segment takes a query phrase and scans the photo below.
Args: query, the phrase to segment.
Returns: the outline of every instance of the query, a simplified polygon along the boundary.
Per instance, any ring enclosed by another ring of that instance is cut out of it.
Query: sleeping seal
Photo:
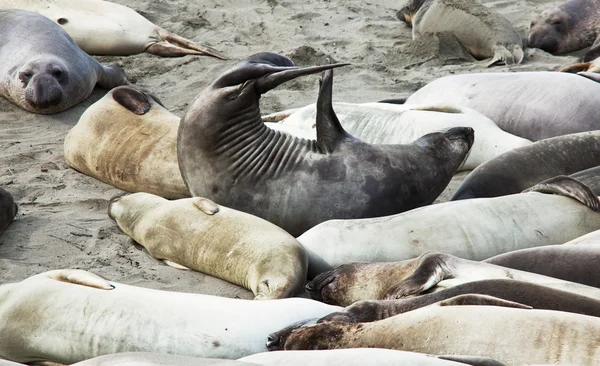
[[[27,111],[42,114],[50,114],[63,111],[79,103],[89,96],[96,84],[103,88],[109,89],[127,83],[123,70],[117,67],[103,66],[80,49],[61,27],[39,14],[18,10],[0,10],[0,31],[2,35],[0,59],[0,95]]]
[[[467,127],[453,128],[444,133],[429,134],[408,145],[371,145],[354,138],[343,129],[332,107],[333,71],[324,72],[317,103],[317,141],[302,139],[267,128],[262,121],[258,102],[261,95],[281,84],[297,77],[341,66],[341,64],[298,68],[288,58],[272,53],[260,53],[250,57],[223,74],[194,100],[181,121],[178,138],[178,157],[183,178],[193,196],[205,197],[235,209],[264,218],[296,236],[321,222],[336,218],[374,217],[396,213],[432,203],[443,190],[465,158],[473,142],[473,130]]]
[[[169,265],[193,269],[244,287],[252,291],[257,299],[285,298],[301,292],[306,279],[307,257],[304,249],[296,239],[280,228],[260,218],[216,204],[208,199],[197,197],[172,201],[147,193],[136,193],[129,195],[113,198],[109,205],[108,211],[109,215],[127,235],[146,248],[153,257],[164,260]]]
[[[107,281],[89,272],[80,270],[64,269],[42,273],[20,282],[0,285],[0,348],[0,357],[24,363],[37,363],[48,361],[69,364],[108,354],[120,352],[154,352],[196,357],[235,359],[267,350],[264,341],[268,334],[296,322],[309,318],[322,317],[341,308],[302,298],[261,301],[234,299],[206,295],[155,290]]]
[[[409,0],[407,5],[397,14],[398,18],[412,27],[412,36],[414,40],[420,37],[426,37],[438,33],[451,33],[465,49],[477,59],[492,59],[487,63],[487,67],[499,62],[509,65],[521,63],[524,56],[522,40],[519,34],[504,16],[482,5],[476,1],[454,0]]]
[[[50,19],[63,28],[73,39],[82,50],[89,54],[96,55],[131,55],[144,52],[167,57],[176,57],[188,55],[203,55],[226,59],[224,55],[210,47],[202,46],[155,25],[132,9],[112,2],[99,0],[0,0],[0,9],[20,9],[38,13]]]

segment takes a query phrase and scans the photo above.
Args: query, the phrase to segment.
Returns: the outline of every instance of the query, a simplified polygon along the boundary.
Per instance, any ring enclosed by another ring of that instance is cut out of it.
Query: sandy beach
[[[395,13],[405,4],[401,1],[325,0],[288,1],[276,0],[114,0],[134,9],[156,24],[187,38],[215,48],[232,58],[228,62],[204,57],[162,58],[147,54],[124,57],[96,57],[103,64],[117,63],[124,68],[130,81],[156,94],[170,111],[181,117],[192,99],[222,72],[236,64],[240,59],[257,52],[270,51],[288,56],[298,65],[323,64],[327,58],[352,65],[336,70],[334,80],[334,102],[366,102],[408,95],[432,80],[446,75],[477,72],[548,71],[575,62],[582,52],[560,57],[553,56],[540,50],[528,49],[522,65],[485,67],[486,61],[476,61],[435,41],[412,43],[411,30],[396,18]],[[0,237],[0,283],[16,282],[43,271],[62,268],[75,268],[88,270],[112,281],[153,288],[245,298],[254,297],[248,290],[196,272],[173,269],[154,259],[125,235],[107,215],[108,200],[121,191],[69,168],[63,158],[63,139],[85,110],[108,91],[97,88],[88,100],[65,112],[45,117],[29,113],[0,98],[0,185],[12,194],[19,206],[18,218]],[[318,90],[318,75],[291,81],[268,93],[261,100],[262,113],[269,113],[314,103]],[[522,35],[526,34],[530,22],[541,10],[562,1],[529,0],[525,1],[487,0],[482,3],[505,15]],[[446,200],[458,183],[457,178],[438,201]]]

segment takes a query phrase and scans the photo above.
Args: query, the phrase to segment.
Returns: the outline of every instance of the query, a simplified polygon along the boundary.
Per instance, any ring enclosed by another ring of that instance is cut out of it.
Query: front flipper
[[[390,300],[397,299],[411,295],[416,295],[433,287],[443,280],[453,278],[453,274],[449,268],[446,262],[449,257],[448,255],[436,252],[423,253],[419,259],[419,264],[412,274],[401,281],[396,285],[390,288],[386,294],[385,299]]]
[[[99,64],[100,68],[97,84],[100,87],[104,89],[112,89],[118,86],[124,85],[128,85],[129,81],[127,80],[126,75],[123,69],[117,65],[106,66]]]
[[[194,55],[211,56],[222,60],[226,60],[229,58],[213,48],[199,45],[187,39],[161,28],[157,28],[158,41],[149,46],[146,50],[147,53],[165,57],[181,57],[187,55]]]
[[[292,108],[294,109],[290,109],[261,116],[262,121],[265,122],[271,122],[275,123],[280,122],[284,120],[289,117],[292,113],[296,112],[299,108]]]
[[[213,215],[219,212],[219,209],[218,205],[214,202],[206,198],[200,197],[196,197],[192,198],[192,204],[201,211],[208,215]]]
[[[525,309],[532,309],[532,307],[527,305],[487,295],[477,294],[464,294],[443,300],[437,303],[437,305],[442,306],[452,306],[475,305],[495,306],[516,308]]]
[[[59,281],[69,283],[92,287],[98,289],[111,290],[116,288],[104,279],[92,273],[83,270],[69,269],[60,270],[52,271],[47,274],[49,278]]]
[[[582,183],[575,179],[567,176],[559,176],[545,180],[523,191],[523,193],[532,192],[537,192],[561,195],[567,197],[569,197],[585,205],[596,212],[600,211],[600,202],[598,198],[591,189]]]
[[[501,45],[497,45],[493,47],[494,54],[493,57],[490,61],[486,66],[489,67],[499,62],[509,66],[521,63],[524,57],[524,53],[521,47],[517,45],[513,45],[505,46]],[[512,48],[512,52],[510,51],[508,47]]]

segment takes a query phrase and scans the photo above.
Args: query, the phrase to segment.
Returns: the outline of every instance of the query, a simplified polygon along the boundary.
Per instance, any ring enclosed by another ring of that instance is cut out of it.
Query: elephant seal
[[[253,363],[223,359],[205,358],[189,357],[170,354],[165,354],[145,352],[125,352],[101,356],[76,363],[70,366],[162,366],[247,366],[258,365]]]
[[[491,59],[486,66],[501,62],[507,65],[520,64],[524,56],[522,40],[519,34],[505,17],[475,1],[453,0],[409,0],[406,6],[397,13],[398,18],[412,27],[412,38],[427,37],[437,33],[451,33],[465,49],[477,59]]]
[[[321,323],[275,333],[269,336],[267,343],[270,350],[315,350],[368,347],[394,349],[435,354],[464,354],[489,357],[509,365],[519,365],[541,363],[584,365],[594,365],[600,358],[600,319],[578,314],[545,310],[536,310],[499,306],[458,306],[451,300],[442,302],[378,321],[358,324],[335,322]],[[519,330],[511,332],[507,336],[507,330]]]
[[[561,136],[536,142],[528,146],[517,148],[499,156],[479,166],[466,177],[452,196],[451,200],[502,196],[520,192],[536,184],[553,177],[572,174],[593,167],[600,165],[600,131],[593,131]]]
[[[344,349],[313,351],[280,351],[260,353],[242,358],[238,361],[251,362],[266,366],[278,366],[282,365],[297,366],[309,365],[314,366],[346,365],[351,366],[362,366],[367,362],[374,365],[381,366],[457,366],[463,365],[502,366],[502,364],[489,359],[455,355],[451,356],[437,356],[411,352],[372,348],[357,348],[355,349]]]
[[[150,95],[129,86],[122,86],[112,90],[85,111],[75,126],[68,133],[64,142],[64,156],[68,165],[82,173],[129,192],[146,192],[172,199],[189,197],[190,193],[182,179],[177,158],[177,133],[179,126],[179,118],[165,109]]]
[[[535,309],[542,309],[569,312],[592,316],[600,317],[600,300],[527,282],[507,279],[503,280],[485,280],[466,283],[432,293],[428,293],[415,297],[392,300],[363,300],[355,302],[340,312],[329,314],[317,322],[327,322],[331,321],[356,323],[377,321],[426,306],[441,301],[457,297],[481,304],[489,301],[489,296],[530,306]]]
[[[0,285],[0,328],[0,357],[24,363],[48,361],[69,364],[103,355],[121,352],[149,352],[177,354],[182,356],[235,359],[267,350],[264,341],[268,334],[296,322],[309,318],[322,317],[341,308],[302,298],[261,301],[234,299],[205,295],[154,290],[107,281],[87,271],[64,269],[46,272],[17,283]]]
[[[600,129],[600,122],[597,118],[597,97],[600,93],[600,84],[587,78],[568,73],[544,72],[516,72],[514,73],[476,73],[449,76],[437,79],[418,90],[407,99],[405,103],[428,104],[436,104],[445,103],[465,106],[476,110],[492,120],[504,131],[534,141],[568,134]]]
[[[532,48],[538,48],[553,54],[564,54],[591,46],[598,41],[600,26],[600,6],[596,0],[569,0],[555,7],[543,10],[531,23],[530,29],[527,38],[528,46]],[[585,62],[598,57],[599,47],[592,47],[584,57]]]
[[[413,142],[425,134],[442,131],[454,127],[472,127],[475,132],[474,143],[466,159],[457,170],[471,170],[488,160],[514,148],[529,145],[531,141],[512,135],[503,131],[490,119],[471,109],[458,106],[434,105],[398,105],[386,103],[333,103],[333,107],[342,125],[349,133],[366,142],[374,144],[405,144]],[[262,117],[263,121],[276,121],[285,126],[295,127],[310,134],[310,138],[316,139],[316,127],[314,123],[316,116],[316,105],[312,104],[301,108],[278,112]],[[276,129],[280,124],[273,124],[269,126]]]
[[[362,261],[371,262],[396,261],[414,258],[430,250],[437,250],[449,253],[465,259],[482,260],[508,251],[545,245],[560,244],[600,228],[599,198],[582,184],[568,177],[561,177],[537,187],[532,187],[530,192],[500,197],[453,201],[420,208],[396,215],[369,219],[349,220],[330,220],[312,228],[298,238],[309,254],[309,279],[342,263]],[[537,191],[558,193],[557,195],[537,193]]]
[[[10,225],[15,218],[18,211],[18,207],[14,201],[12,196],[9,192],[2,188],[0,188],[0,235]]]
[[[483,262],[472,261],[456,257],[449,254],[436,252],[428,252],[414,259],[396,262],[370,263],[359,262],[343,264],[330,271],[322,273],[307,284],[306,288],[313,299],[341,306],[347,306],[362,300],[393,300],[407,296],[421,294],[426,291],[436,291],[474,281],[493,279],[510,279],[528,282],[600,300],[600,289],[533,273],[503,267]]]
[[[345,132],[336,116],[332,106],[332,68],[344,65],[338,64],[298,68],[286,57],[271,53],[260,53],[250,57],[223,74],[194,100],[181,121],[178,138],[178,159],[183,178],[193,196],[207,197],[232,208],[264,218],[296,236],[321,222],[336,218],[373,217],[401,212],[432,203],[443,190],[467,155],[474,138],[472,128],[453,128],[444,133],[429,134],[408,145],[373,145],[362,142]],[[328,69],[324,72],[317,103],[317,140],[305,140],[267,128],[261,120],[258,100],[262,94],[289,80]]]
[[[109,215],[127,235],[146,248],[152,256],[178,268],[189,268],[242,286],[252,291],[257,299],[272,299],[289,297],[302,291],[305,282],[308,262],[305,250],[297,240],[282,229],[260,218],[216,204],[205,198],[197,197],[172,201],[147,193],[137,193],[114,198],[110,203],[108,210]]]
[[[97,83],[102,88],[110,89],[128,83],[123,70],[115,66],[111,67],[103,66],[80,49],[60,26],[39,14],[18,10],[0,10],[0,21],[3,39],[0,44],[2,51],[0,58],[0,95],[27,111],[42,114],[52,114],[66,110],[87,98]]]
[[[50,19],[63,28],[84,52],[94,55],[110,55],[123,56],[137,54],[145,52],[166,57],[178,57],[188,55],[204,55],[222,59],[228,59],[223,54],[209,47],[200,45],[157,26],[132,9],[112,2],[99,0],[1,0],[0,9],[20,9],[38,13]]]

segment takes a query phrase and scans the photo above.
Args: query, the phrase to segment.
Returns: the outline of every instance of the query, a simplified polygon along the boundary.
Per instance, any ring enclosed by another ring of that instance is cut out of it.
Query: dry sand
[[[168,59],[145,54],[127,57],[97,57],[102,63],[121,63],[131,81],[154,92],[173,113],[181,116],[192,99],[219,74],[247,55],[262,51],[278,52],[290,57],[299,65],[322,64],[326,57],[353,65],[335,71],[334,101],[365,102],[409,94],[429,82],[444,75],[475,72],[552,70],[575,61],[582,52],[565,57],[555,57],[538,50],[527,50],[523,64],[513,67],[499,66],[485,69],[485,61],[476,62],[460,60],[464,55],[454,53],[434,41],[411,44],[411,30],[396,19],[395,12],[405,4],[401,1],[327,0],[288,1],[274,0],[115,0],[121,4],[130,6],[155,23],[183,36],[214,47],[228,54],[233,60],[224,62],[209,58],[191,57]],[[68,111],[50,116],[33,115],[0,98],[0,185],[12,193],[20,208],[19,217],[0,238],[0,283],[19,281],[37,273],[58,268],[77,268],[89,270],[110,280],[153,288],[252,298],[249,291],[199,273],[172,269],[153,259],[122,233],[106,213],[109,199],[121,191],[68,168],[63,157],[64,136],[76,123],[86,108],[103,96],[106,90],[96,89],[89,99]],[[263,97],[261,103],[263,114],[313,103],[317,97],[318,77],[312,76],[286,83]],[[544,8],[560,1],[501,1],[483,2],[503,14],[524,34],[532,18]],[[454,181],[445,194],[456,188]]]

